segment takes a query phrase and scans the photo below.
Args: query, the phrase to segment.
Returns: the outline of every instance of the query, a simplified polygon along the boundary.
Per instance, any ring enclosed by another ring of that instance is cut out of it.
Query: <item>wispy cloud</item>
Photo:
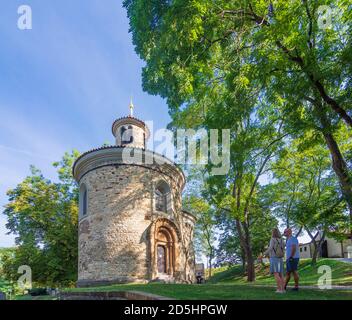
[[[0,149],[6,150],[12,152],[19,153],[28,156],[32,158],[39,158],[48,160],[52,161],[57,160],[42,154],[44,155],[36,153],[26,150],[23,150],[18,148],[8,147],[9,146],[0,145]]]
[[[65,142],[61,141],[60,135],[56,135],[52,130],[50,126],[50,121],[48,122],[42,119],[40,125],[31,118],[24,115],[19,114],[15,112],[16,106],[15,105],[10,108],[0,108],[0,117],[2,120],[2,124],[0,128],[0,146],[4,149],[20,152],[29,156],[34,156],[49,159],[57,159],[58,156],[63,154],[65,147]]]

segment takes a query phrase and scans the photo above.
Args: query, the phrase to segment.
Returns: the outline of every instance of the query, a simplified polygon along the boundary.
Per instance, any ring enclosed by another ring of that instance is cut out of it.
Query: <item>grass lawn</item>
[[[255,285],[275,285],[273,277],[269,275],[269,266],[262,267],[258,265],[256,270],[257,278],[256,282],[252,284],[247,283],[242,271],[241,266],[237,266],[230,268],[219,268],[214,270],[214,274],[207,284],[198,285],[161,284],[155,283],[142,285],[140,284],[118,285],[92,288],[68,289],[68,291],[119,291],[134,290],[147,292],[178,299],[193,300],[208,299],[212,300],[223,299],[250,300],[258,299],[259,300],[283,300],[287,299],[294,300],[352,300],[352,291],[344,290],[317,290],[303,289],[298,292],[293,292],[289,291],[285,294],[278,294],[274,292],[274,288],[267,287],[255,287]],[[299,271],[302,285],[316,285],[319,278],[322,274],[317,273],[319,266],[324,265],[330,266],[332,271],[333,285],[352,285],[352,264],[350,264],[331,259],[320,259],[316,266],[312,267],[309,258],[300,262]]]
[[[323,265],[330,266],[332,271],[332,285],[352,285],[352,264],[332,259],[319,259],[315,267],[311,266],[311,259],[302,259],[299,265],[300,285],[317,285],[318,279],[323,275],[318,273],[318,268]],[[243,275],[242,268],[241,266],[235,266],[231,268],[220,268],[214,269],[213,275],[207,283],[246,284],[246,279]],[[268,285],[275,285],[275,280],[269,273],[269,264],[264,267],[258,265],[256,268],[256,280],[255,284]]]
[[[27,294],[26,295],[20,296],[16,296],[15,300],[57,300],[57,298],[56,297],[48,296],[50,295],[46,296],[40,296],[32,297],[31,295]]]
[[[38,296],[24,295],[19,295],[15,297],[15,300],[57,300],[57,298],[49,295]]]
[[[103,286],[99,287],[65,289],[65,291],[73,291],[77,292],[86,291],[141,291],[181,300],[218,300],[222,299],[239,300],[352,300],[352,290],[334,290],[302,289],[298,292],[289,291],[284,294],[280,294],[274,293],[275,289],[271,287],[256,287],[256,285],[273,285],[274,281],[273,277],[269,275],[269,266],[262,267],[257,265],[257,279],[255,283],[247,283],[240,266],[236,266],[231,268],[219,268],[214,270],[214,275],[206,284],[198,285],[152,283],[148,284],[134,284]],[[319,266],[324,265],[330,266],[332,271],[333,285],[352,285],[352,264],[342,262],[331,259],[320,259],[315,267],[311,267],[310,260],[302,260],[300,263],[299,272],[302,285],[317,285],[318,278],[322,275],[317,272]],[[17,299],[43,300],[54,299],[49,296],[38,297],[22,296]]]
[[[285,294],[279,294],[275,293],[273,288],[255,287],[249,285],[231,284],[205,284],[201,285],[165,284],[152,283],[150,284],[142,284],[116,285],[101,287],[83,288],[67,289],[67,291],[129,291],[133,290],[146,292],[182,300],[217,300],[221,299],[242,300],[286,300],[284,299],[294,300],[352,300],[352,291],[332,290],[311,290],[305,289],[298,292],[293,292],[289,291]]]

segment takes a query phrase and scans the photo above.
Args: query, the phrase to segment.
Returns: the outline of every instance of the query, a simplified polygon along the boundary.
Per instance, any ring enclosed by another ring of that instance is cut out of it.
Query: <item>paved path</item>
[[[336,290],[348,290],[348,291],[352,290],[352,286],[350,285],[346,286],[338,285],[332,285],[331,289]],[[319,287],[315,285],[303,285],[298,287],[301,289],[310,289],[327,290],[325,289],[319,289]],[[261,285],[257,284],[259,285],[251,285],[254,287],[267,287],[274,288],[277,286],[271,285]],[[294,287],[292,286],[287,286],[288,290],[289,290]]]
[[[352,258],[338,258],[335,260],[337,260],[348,263],[352,263]]]

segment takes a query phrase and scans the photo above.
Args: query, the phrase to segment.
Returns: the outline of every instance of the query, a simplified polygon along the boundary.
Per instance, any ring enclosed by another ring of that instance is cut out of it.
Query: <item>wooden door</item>
[[[157,250],[157,259],[158,273],[166,273],[166,249],[164,246],[158,245]]]

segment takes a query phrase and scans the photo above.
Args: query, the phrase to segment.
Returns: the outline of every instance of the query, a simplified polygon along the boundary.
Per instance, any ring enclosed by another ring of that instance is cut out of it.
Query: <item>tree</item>
[[[6,262],[8,260],[14,255],[15,248],[0,248],[0,292],[11,294],[14,292],[14,287],[13,283],[12,283],[6,279],[5,273],[3,269],[3,266]]]
[[[217,263],[218,266],[226,265],[230,265],[241,262],[244,272],[245,270],[245,255],[241,248],[239,236],[237,230],[235,221],[230,217],[226,211],[223,211],[218,219],[218,223],[217,227],[219,230],[219,238],[218,236],[219,244],[216,251]],[[258,204],[258,210],[251,215],[250,231],[251,237],[251,243],[253,250],[253,255],[256,256],[260,255],[268,245],[271,237],[272,229],[277,226],[278,222],[272,214],[269,207],[268,207],[262,203]],[[259,192],[259,198],[262,198],[260,190]]]
[[[284,120],[283,131],[292,134],[302,134],[308,129],[314,128],[324,137],[326,146],[330,151],[333,169],[338,179],[352,219],[352,181],[350,169],[336,137],[338,127],[343,120],[350,131],[352,126],[351,109],[352,88],[351,84],[352,56],[351,25],[352,17],[349,1],[343,0],[292,1],[278,0],[274,1],[262,0],[257,1],[199,0],[192,1],[184,0],[173,1],[125,0],[124,5],[127,9],[134,44],[137,52],[147,65],[143,68],[143,88],[151,94],[157,94],[167,99],[172,118],[177,124],[181,115],[195,126],[202,124],[214,102],[213,90],[221,84],[222,90],[215,90],[217,100],[224,101],[230,96],[236,97],[238,103],[232,104],[232,113],[245,114],[249,112],[241,103],[247,106],[251,95],[260,101],[260,110],[279,104]],[[330,26],[323,23],[331,17],[323,17],[320,9],[324,5],[334,10]]]
[[[217,228],[219,229],[218,246],[216,250],[216,266],[220,267],[223,266],[233,266],[231,265],[242,263],[243,270],[245,270],[245,261],[244,254],[241,247],[239,238],[234,219],[228,216],[226,210],[223,214],[219,215],[218,220]]]
[[[44,285],[69,285],[75,282],[77,274],[78,196],[77,186],[72,177],[71,170],[73,162],[80,154],[75,150],[70,154],[66,153],[61,162],[53,164],[58,170],[59,182],[55,183],[45,178],[38,169],[31,167],[31,175],[26,178],[12,190],[8,190],[9,203],[5,206],[4,214],[8,217],[6,226],[12,234],[16,235],[15,241],[17,246],[14,256],[4,262],[4,272],[8,278],[14,280],[18,277],[17,270],[20,265],[29,265],[32,269],[33,281]]]
[[[339,190],[336,177],[332,174],[329,162],[329,151],[322,147],[321,138],[313,130],[301,138],[291,141],[281,153],[279,159],[273,166],[272,170],[276,182],[266,187],[267,196],[266,202],[271,205],[273,211],[280,219],[286,219],[288,227],[292,224],[298,228],[304,228],[310,237],[314,247],[312,263],[315,264],[322,245],[325,239],[325,235],[338,230],[346,235],[348,228],[348,217],[346,214],[346,204]]]
[[[216,226],[216,222],[213,208],[203,199],[191,193],[185,198],[184,203],[185,207],[197,217],[197,222],[196,222],[194,239],[195,249],[199,260],[203,259],[203,255],[207,258],[208,270],[209,271],[208,276],[211,277],[212,273],[213,262],[215,255]]]

